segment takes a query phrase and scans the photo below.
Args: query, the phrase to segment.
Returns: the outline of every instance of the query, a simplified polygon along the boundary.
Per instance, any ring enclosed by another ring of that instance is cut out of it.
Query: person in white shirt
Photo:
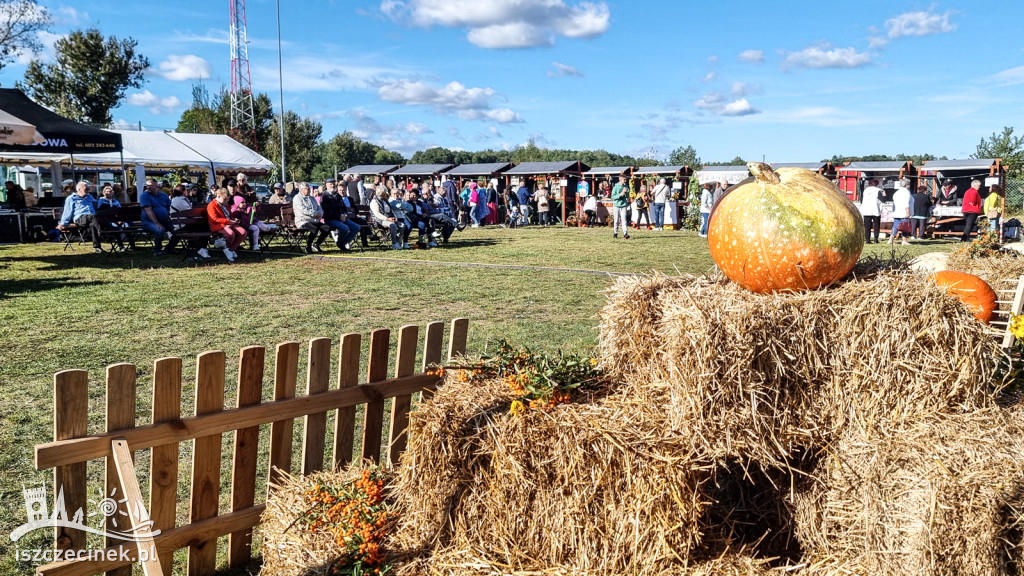
[[[701,194],[700,201],[700,206],[701,228],[699,234],[700,237],[707,237],[708,231],[708,225],[713,204],[713,193],[711,189],[711,183],[704,184]]]
[[[654,228],[656,231],[663,231],[665,207],[666,203],[671,195],[671,191],[664,178],[661,178],[657,186],[654,187],[651,193],[652,199],[651,204]]]
[[[881,199],[884,194],[883,190],[879,188],[877,179],[870,179],[867,186],[863,191],[860,206],[860,210],[863,217],[867,244],[873,242],[877,244],[880,228]]]
[[[894,208],[893,213],[894,221],[891,235],[888,242],[893,243],[897,237],[903,238],[901,244],[905,245],[909,243],[907,238],[908,234],[900,231],[900,226],[905,223],[909,228],[911,212],[911,194],[909,190],[910,180],[905,178],[899,181],[893,197]]]

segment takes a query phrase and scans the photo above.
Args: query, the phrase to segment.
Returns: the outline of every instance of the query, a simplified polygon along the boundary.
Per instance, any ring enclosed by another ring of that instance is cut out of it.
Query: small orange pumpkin
[[[935,273],[928,278],[935,284],[946,289],[947,294],[955,296],[968,307],[977,319],[987,324],[990,320],[996,308],[997,295],[991,287],[982,279],[975,275],[958,271],[944,270]]]

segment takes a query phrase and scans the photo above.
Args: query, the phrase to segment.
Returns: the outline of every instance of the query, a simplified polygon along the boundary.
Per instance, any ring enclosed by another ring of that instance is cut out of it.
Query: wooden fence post
[[[154,530],[165,531],[175,527],[176,515],[179,461],[179,445],[175,443],[151,448],[150,493],[149,510]],[[182,359],[172,357],[157,360],[154,364],[152,422],[156,423],[177,420],[181,417]],[[173,570],[173,551],[160,552],[160,562],[169,575]]]
[[[407,431],[412,394],[398,395],[393,399],[390,423],[389,463],[393,466],[397,464],[399,456],[405,449],[407,444]],[[417,350],[419,329],[418,325],[407,325],[400,328],[397,353],[395,377],[401,377],[411,375],[415,372],[415,359]]]
[[[231,511],[235,512],[254,506],[258,452],[259,426],[252,426],[235,431],[232,476]],[[251,346],[242,349],[240,353],[237,398],[237,408],[261,403],[265,353],[264,346]],[[228,564],[232,569],[243,566],[251,561],[252,529],[242,530],[229,534],[229,547]]]
[[[291,473],[292,445],[293,441],[294,419],[273,422],[271,426],[270,455],[268,482],[268,497],[275,485],[282,481],[284,473]],[[279,343],[276,349],[275,372],[275,390],[274,397],[275,401],[294,397],[296,388],[299,350],[300,344],[296,342]]]
[[[456,357],[464,355],[466,351],[467,340],[469,319],[465,318],[460,318],[452,320],[449,340],[448,359],[449,362],[453,361]]]
[[[381,450],[384,404],[384,397],[375,397],[365,404],[361,458],[379,464]],[[390,338],[390,331],[386,329],[380,329],[372,332],[370,345],[367,382],[372,383],[387,379]]]
[[[343,467],[351,464],[354,447],[354,438],[356,406],[342,407],[337,410],[335,426],[333,458],[334,467]],[[358,332],[342,335],[339,347],[339,358],[337,380],[339,389],[357,385],[359,376],[359,365],[361,350],[361,336]]]
[[[108,366],[106,373],[106,432],[113,432],[135,427],[136,395],[136,367],[132,364],[123,363]],[[113,512],[106,517],[106,531],[124,531],[128,523],[131,503],[123,501],[127,495],[122,493],[120,477],[116,465],[115,456],[112,451],[107,457],[105,463],[106,482],[101,504],[109,499],[117,503]],[[107,571],[107,576],[131,576],[131,565]],[[106,534],[103,545],[109,547],[120,543],[121,539]],[[104,515],[108,510],[103,510]]]
[[[193,440],[192,479],[190,501],[190,524],[217,516],[218,510],[221,458],[221,434],[214,434]],[[197,359],[197,373],[195,399],[196,415],[215,413],[224,409],[225,355],[223,351],[211,351],[200,354]],[[194,543],[189,548],[187,572],[189,576],[205,576],[214,572],[216,565],[217,541],[215,537],[211,539]]]
[[[86,436],[88,419],[88,373],[83,370],[65,370],[55,374],[54,385],[54,440],[64,440]],[[72,520],[75,513],[80,509],[87,516],[86,469],[86,462],[80,462],[54,468],[55,509],[50,514],[59,513],[59,506],[63,505],[67,520]],[[82,530],[59,527],[55,529],[55,548],[62,550],[83,550],[86,545],[86,534]]]
[[[326,441],[326,431],[327,411],[306,415],[305,420],[302,454],[303,459],[301,473],[305,475],[323,469]],[[331,338],[318,338],[310,341],[307,377],[307,395],[314,395],[324,392],[329,389],[331,351]]]

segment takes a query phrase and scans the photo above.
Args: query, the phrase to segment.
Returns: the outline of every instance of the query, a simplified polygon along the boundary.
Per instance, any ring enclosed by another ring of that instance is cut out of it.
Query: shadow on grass
[[[30,278],[18,280],[0,280],[0,301],[17,295],[30,293],[34,294],[50,290],[71,287],[94,286],[106,284],[109,282],[97,281],[81,281],[77,279],[68,277],[46,279]]]
[[[183,251],[169,252],[157,257],[148,249],[123,252],[109,252],[97,254],[91,251],[70,251],[57,254],[7,257],[3,259],[6,263],[19,262],[36,262],[42,265],[37,270],[68,270],[78,268],[88,268],[104,270],[113,270],[137,268],[183,268],[203,266],[229,265],[221,250],[210,249],[211,258],[207,259],[186,258]],[[278,250],[254,252],[238,251],[239,257],[236,263],[256,263],[305,256],[301,253]]]

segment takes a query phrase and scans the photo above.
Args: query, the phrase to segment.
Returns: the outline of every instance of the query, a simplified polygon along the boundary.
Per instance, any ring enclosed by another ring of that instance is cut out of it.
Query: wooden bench
[[[119,207],[108,208],[97,210],[96,215],[101,231],[101,241],[110,242],[111,252],[125,251],[124,242],[128,243],[130,247],[134,247],[136,238],[143,232],[141,225],[142,210],[138,204]]]
[[[280,222],[278,225],[278,235],[282,238],[294,249],[300,252],[305,252],[301,242],[310,231],[296,227],[293,208],[291,205],[283,204],[280,209]]]
[[[280,238],[285,239],[278,233],[281,228],[281,210],[286,204],[257,203],[253,206],[257,219],[267,224],[274,224],[278,228],[272,231],[264,232],[260,232],[260,248],[263,250],[268,250],[272,242],[276,239]]]
[[[173,234],[183,243],[184,259],[199,257],[199,250],[207,247],[213,234],[210,230],[206,207],[202,206],[177,212],[170,215],[170,219],[175,228]]]

